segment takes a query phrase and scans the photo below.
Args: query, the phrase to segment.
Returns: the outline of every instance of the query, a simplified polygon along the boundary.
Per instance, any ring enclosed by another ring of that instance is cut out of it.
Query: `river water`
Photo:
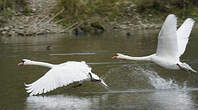
[[[154,53],[156,49],[158,31],[151,31],[147,30],[144,32],[137,32],[133,33],[129,36],[117,33],[107,33],[100,35],[70,36],[62,34],[63,35],[49,35],[34,37],[0,37],[0,86],[0,110],[79,110],[98,110],[96,109],[105,110],[191,110],[198,109],[198,74],[194,73],[190,73],[183,71],[168,70],[160,67],[154,63],[141,61],[135,61],[117,60],[110,58],[118,52],[134,56],[139,56],[148,55]],[[108,90],[102,87],[102,86],[96,83],[85,82],[81,87],[75,88],[65,87],[57,89],[49,93],[36,96],[29,96],[25,91],[24,83],[31,83],[39,78],[47,72],[47,68],[36,66],[28,66],[18,67],[17,65],[22,58],[58,64],[68,61],[85,61],[92,67],[92,71],[104,79],[104,80],[109,86]],[[198,70],[198,53],[197,49],[198,45],[198,33],[196,33],[194,28],[185,53],[181,58],[182,62],[186,62],[196,70]],[[50,50],[46,49],[47,46],[51,46]]]

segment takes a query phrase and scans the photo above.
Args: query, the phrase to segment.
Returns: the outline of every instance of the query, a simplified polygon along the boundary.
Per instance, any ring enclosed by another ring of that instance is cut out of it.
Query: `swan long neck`
[[[29,61],[23,64],[26,65],[36,65],[46,67],[51,68],[55,65],[48,63],[35,61]]]
[[[144,61],[151,61],[151,56],[153,55],[148,56],[138,57],[133,57],[126,55],[122,55],[124,54],[117,53],[118,57],[117,55],[117,58],[122,59],[131,60]]]

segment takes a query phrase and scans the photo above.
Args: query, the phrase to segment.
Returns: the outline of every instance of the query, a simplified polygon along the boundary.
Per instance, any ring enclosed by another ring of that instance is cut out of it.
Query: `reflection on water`
[[[25,104],[26,105],[25,109],[28,110],[55,110],[55,109],[59,110],[63,109],[76,110],[83,110],[104,109],[133,109],[135,108],[136,110],[143,109],[167,110],[192,110],[196,107],[193,101],[191,96],[188,92],[184,90],[182,91],[172,90],[168,91],[144,90],[134,90],[130,91],[118,91],[102,93],[103,92],[93,93],[96,94],[100,94],[99,96],[97,95],[89,97],[89,93],[84,93],[87,95],[85,96],[81,96],[63,95],[41,96],[31,96],[27,97]],[[137,91],[142,91],[140,92]]]
[[[152,99],[151,101],[157,105],[159,105],[155,107],[162,110],[194,110],[195,108],[194,104],[192,100],[192,97],[187,93],[189,92],[181,91],[165,91],[167,92],[161,91],[163,92],[155,92],[152,94],[150,94],[150,99]]]
[[[71,109],[69,110],[76,109],[74,110],[80,109],[87,110],[91,108],[92,106],[93,101],[92,101],[88,98],[79,97],[75,96],[58,95],[54,95],[52,96],[29,96],[26,101],[26,110],[33,110],[37,109],[48,110],[56,110],[67,109]]]
[[[93,55],[97,53],[86,52],[82,52],[80,53],[69,53],[55,54],[48,54],[51,56],[66,56],[79,55]]]

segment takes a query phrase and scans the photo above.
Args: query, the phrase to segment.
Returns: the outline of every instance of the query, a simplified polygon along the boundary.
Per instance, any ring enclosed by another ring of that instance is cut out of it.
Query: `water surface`
[[[34,37],[0,37],[0,63],[1,73],[0,82],[1,86],[0,91],[0,109],[17,110],[56,110],[54,109],[63,110],[93,110],[97,109],[106,110],[142,110],[146,109],[153,110],[192,110],[198,108],[198,74],[190,73],[183,71],[168,70],[160,67],[150,62],[129,61],[123,60],[115,60],[110,58],[118,52],[134,56],[139,56],[148,55],[154,53],[156,49],[158,31],[148,31],[132,33],[131,36],[126,36],[122,34],[112,33],[107,33],[100,35],[71,36],[65,35],[49,35]],[[23,58],[57,64],[72,60],[77,61],[86,61],[93,69],[96,74],[103,78],[106,83],[110,86],[108,90],[95,83],[85,82],[80,88],[72,88],[66,87],[57,89],[47,94],[36,96],[29,96],[25,91],[24,83],[30,83],[41,77],[49,69],[37,66],[28,66],[18,67],[17,63]],[[197,70],[198,66],[198,54],[197,50],[198,44],[198,33],[193,31],[188,44],[186,52],[182,57],[182,61],[187,63]],[[52,46],[50,50],[46,49],[47,46]]]

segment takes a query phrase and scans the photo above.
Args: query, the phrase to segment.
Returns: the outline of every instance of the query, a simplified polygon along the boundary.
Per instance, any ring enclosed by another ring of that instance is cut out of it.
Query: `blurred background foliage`
[[[197,14],[198,2],[198,0],[134,0],[135,4],[137,5],[137,9],[139,12],[146,13],[152,12],[165,13],[169,13],[182,14],[180,13],[185,14],[183,13],[190,14]]]
[[[14,10],[19,11],[23,10],[26,6],[27,4],[26,0],[0,0],[0,12],[3,13],[1,12],[6,12],[10,10]]]
[[[193,16],[197,17],[198,15],[198,0],[55,0],[57,1],[57,5],[53,8],[53,12],[51,13],[57,13],[64,9],[64,11],[56,17],[60,24],[64,24],[70,25],[78,21],[92,20],[97,21],[114,21],[117,17],[121,17],[126,13],[134,13],[131,11],[124,11],[132,4],[136,5],[134,6],[136,7],[131,7],[136,10],[134,11],[140,14],[141,16],[146,17],[150,14],[154,15],[155,16],[163,15],[165,16],[170,13],[173,13],[180,17]],[[16,16],[16,12],[19,12],[24,15],[29,15],[31,12],[27,5],[27,0],[0,0],[0,22],[4,22],[1,20],[5,19],[5,20],[9,18],[15,14]]]
[[[58,0],[58,3],[55,9],[57,11],[62,9],[60,8],[64,8],[65,9],[63,13],[59,16],[60,19],[65,18],[65,22],[73,22],[77,20],[85,20],[90,17],[94,16],[95,17],[102,17],[104,19],[109,20],[107,19],[112,19],[118,15],[120,11],[119,10],[123,3],[123,0]]]
[[[103,20],[108,20],[113,21],[116,16],[120,16],[120,13],[126,12],[122,10],[127,8],[131,3],[135,4],[136,11],[144,16],[150,14],[155,14],[157,15],[162,14],[166,15],[170,13],[172,13],[176,14],[181,17],[187,15],[198,16],[198,0],[56,0],[58,1],[58,3],[55,9],[55,12],[57,12],[63,8],[65,9],[63,13],[58,16],[58,19],[64,19],[63,22],[68,22],[72,23],[77,20],[85,20],[88,18],[94,17],[98,17],[102,19]]]
[[[28,9],[28,12],[29,10],[28,6],[27,8],[27,4],[26,0],[0,0],[0,26],[5,23],[6,23],[8,19],[9,19],[14,15],[18,15],[15,13],[20,12],[25,15],[26,15]]]

